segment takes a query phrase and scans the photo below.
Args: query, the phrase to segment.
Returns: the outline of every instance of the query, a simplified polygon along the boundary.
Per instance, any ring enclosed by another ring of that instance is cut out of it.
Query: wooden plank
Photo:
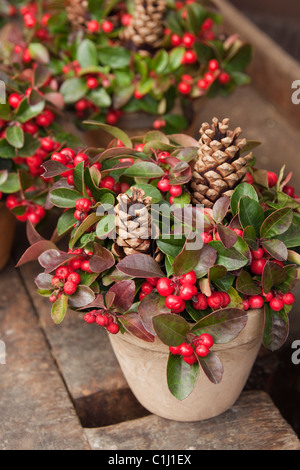
[[[300,442],[291,428],[284,420],[268,396],[263,392],[244,392],[236,404],[225,413],[213,419],[194,423],[186,423],[166,420],[153,415],[124,423],[99,429],[84,429],[93,450],[211,450],[300,450]]]
[[[90,325],[83,321],[83,314],[77,314],[69,310],[64,320],[60,325],[55,325],[52,320],[50,314],[51,305],[47,299],[38,295],[33,279],[42,269],[35,263],[31,263],[19,268],[34,305],[39,315],[41,325],[51,346],[52,351],[74,403],[81,422],[85,426],[102,426],[140,417],[149,414],[137,401],[128,386],[110,345],[106,330],[94,324]]]
[[[274,104],[277,108],[289,121],[293,121],[295,125],[300,126],[300,119],[299,106],[294,105],[291,100],[292,92],[292,83],[300,77],[300,64],[288,54],[268,36],[261,30],[257,27],[232,5],[226,0],[214,0],[224,18],[224,27],[226,31],[238,32],[242,39],[252,44],[254,49],[254,55],[252,63],[249,69],[253,83],[265,98]]]
[[[1,292],[0,297],[0,338],[6,345],[6,364],[0,364],[0,450],[88,450],[89,446],[72,404],[43,334],[38,324],[37,318],[18,275],[11,263],[0,275]]]

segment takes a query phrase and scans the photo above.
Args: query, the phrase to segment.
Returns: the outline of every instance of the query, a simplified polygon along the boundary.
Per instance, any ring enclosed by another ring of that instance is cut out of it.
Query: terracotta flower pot
[[[6,206],[4,202],[0,202],[0,271],[4,268],[8,261],[10,257],[13,243],[16,223],[16,219]]]
[[[199,421],[214,417],[224,412],[235,403],[243,389],[256,358],[261,345],[264,325],[264,319],[263,310],[248,310],[248,320],[246,326],[234,340],[227,344],[217,344],[213,346],[212,350],[217,353],[223,364],[224,372],[221,382],[217,385],[210,382],[201,369],[195,389],[184,401],[177,400],[171,393],[168,388],[166,376],[166,369],[169,351],[168,347],[156,338],[155,343],[147,343],[129,334],[109,335],[112,346],[126,379],[138,401],[150,412],[162,417],[178,421]]]

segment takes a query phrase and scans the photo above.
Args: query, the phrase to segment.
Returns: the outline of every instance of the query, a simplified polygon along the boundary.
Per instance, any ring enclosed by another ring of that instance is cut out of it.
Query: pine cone
[[[119,203],[115,208],[117,238],[112,247],[112,251],[119,259],[123,259],[126,255],[141,253],[152,255],[157,262],[161,261],[163,256],[162,252],[156,247],[155,241],[152,237],[152,230],[151,217],[149,210],[152,201],[152,197],[145,197],[144,191],[136,188],[132,188],[132,196],[125,194],[120,194],[117,198]]]
[[[166,11],[166,0],[135,0],[135,9],[130,23],[123,32],[123,38],[127,43],[127,47],[135,51],[152,53],[161,46],[164,35],[164,22],[163,22]]]
[[[206,207],[211,208],[218,199],[223,196],[231,196],[235,187],[245,179],[248,165],[252,158],[252,152],[244,156],[241,156],[241,151],[247,144],[247,140],[239,137],[242,132],[241,128],[237,127],[234,131],[229,130],[229,119],[227,118],[220,122],[217,118],[213,118],[211,127],[208,123],[203,123],[200,130],[201,137],[199,141],[200,145],[198,152],[198,159],[194,165],[191,182],[192,202],[195,204],[202,204]]]
[[[85,29],[87,25],[91,18],[91,16],[88,10],[88,0],[65,0],[66,6],[66,11],[68,16],[68,20],[72,23],[74,29]]]

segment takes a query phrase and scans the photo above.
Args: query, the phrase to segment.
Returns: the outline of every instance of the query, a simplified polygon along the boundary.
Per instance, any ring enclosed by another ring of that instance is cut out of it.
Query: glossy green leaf
[[[85,96],[89,90],[86,84],[86,81],[82,78],[70,78],[65,81],[62,85],[60,89],[60,91],[63,97],[66,104],[71,104],[76,102]]]
[[[5,136],[9,144],[18,149],[22,148],[24,144],[24,132],[21,127],[13,126],[14,127],[9,127],[6,129]]]
[[[215,343],[227,343],[236,337],[245,326],[247,322],[247,314],[244,310],[235,308],[227,308],[218,310],[210,314],[202,319],[192,328],[192,332],[198,336],[203,333],[209,333],[213,338]]]
[[[265,303],[265,323],[263,339],[263,343],[266,348],[272,351],[278,350],[285,342],[288,336],[289,330],[289,321],[287,316],[284,310],[277,312],[273,311],[269,306],[269,304]]]
[[[230,204],[233,215],[236,215],[238,211],[239,202],[241,197],[246,196],[258,202],[258,196],[253,186],[247,183],[240,183],[235,189],[231,197]]]
[[[288,208],[283,208],[277,210],[267,217],[267,218],[264,222],[261,227],[260,234],[262,238],[270,238],[275,237],[284,233],[288,230],[292,223],[293,219],[293,213],[292,209]]]
[[[269,293],[272,288],[281,284],[286,280],[287,276],[285,269],[277,263],[268,260],[264,267],[262,275],[262,285],[263,291],[267,294]]]
[[[63,294],[53,303],[51,313],[52,320],[53,320],[55,324],[60,324],[63,320],[66,314],[68,305],[68,296],[64,294]]]
[[[173,396],[180,400],[184,400],[190,395],[194,388],[197,382],[199,375],[199,370],[200,370],[198,362],[192,365],[186,363],[181,356],[174,355],[170,353],[167,366],[167,381],[169,389]]]
[[[178,315],[169,313],[171,314],[161,314],[153,317],[152,321],[155,332],[163,343],[169,346],[177,346],[184,342],[189,331],[190,331],[190,327],[188,323],[185,319]]]
[[[240,198],[239,205],[239,219],[243,229],[249,226],[253,226],[256,232],[257,236],[259,236],[261,226],[265,220],[265,216],[264,211],[261,206],[258,202],[246,196]]]
[[[70,208],[75,207],[75,202],[76,204],[77,199],[81,198],[81,194],[77,191],[73,189],[63,188],[59,188],[52,190],[50,193],[50,200],[55,206],[63,208]]]

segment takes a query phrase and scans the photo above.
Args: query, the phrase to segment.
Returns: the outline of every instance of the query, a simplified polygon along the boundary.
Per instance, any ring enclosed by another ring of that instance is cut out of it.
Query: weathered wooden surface
[[[47,299],[37,295],[33,279],[41,270],[37,264],[31,263],[19,269],[39,316],[42,327],[51,346],[52,352],[63,376],[81,421],[85,426],[101,426],[144,416],[148,413],[137,401],[129,389],[126,381],[120,369],[109,342],[106,330],[94,324],[90,325],[83,321],[83,314],[79,314],[69,311],[61,325],[55,325],[52,320],[50,314],[51,305]]]
[[[79,450],[90,449],[59,372],[49,350],[48,345],[40,328],[32,306],[18,275],[10,264],[0,275],[1,292],[0,297],[0,339],[6,343],[6,364],[0,364],[0,450]]]
[[[195,423],[182,423],[166,420],[153,415],[113,426],[96,429],[84,429],[93,450],[149,450],[281,450],[300,450],[300,442],[290,427],[284,420],[268,396],[263,392],[244,392],[237,403],[225,413],[213,419]]]

